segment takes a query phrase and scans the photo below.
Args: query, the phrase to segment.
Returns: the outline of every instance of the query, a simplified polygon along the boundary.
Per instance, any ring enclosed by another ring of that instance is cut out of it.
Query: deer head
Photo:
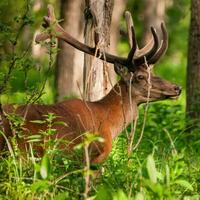
[[[110,63],[114,64],[115,71],[121,78],[126,84],[129,88],[131,85],[131,91],[132,97],[136,98],[138,104],[142,103],[147,101],[147,97],[151,101],[161,100],[176,97],[180,95],[181,91],[180,87],[167,81],[153,75],[151,71],[152,67],[161,57],[166,51],[168,46],[168,35],[164,23],[161,23],[162,39],[158,37],[155,28],[151,27],[152,39],[150,42],[141,49],[139,49],[136,40],[134,27],[131,15],[129,12],[126,12],[127,20],[128,37],[131,48],[128,54],[127,58],[112,55],[106,52],[101,52],[101,50],[96,47],[98,43],[98,35],[99,34],[95,33],[95,47],[91,47],[78,41],[67,33],[57,22],[55,18],[53,7],[50,4],[48,7],[48,15],[44,17],[44,22],[43,26],[46,28],[51,26],[51,30],[52,30],[50,34],[40,34],[35,38],[36,42],[42,41],[52,36],[56,37],[65,41],[79,50],[91,55],[97,55],[97,57]],[[149,89],[150,91],[149,96],[148,93]]]
[[[137,103],[138,104],[143,103],[149,101],[155,101],[167,99],[174,99],[178,96],[179,96],[181,92],[181,88],[175,84],[173,84],[157,76],[154,76],[151,70],[152,67],[146,64],[142,64],[144,65],[137,66],[137,67],[134,72],[130,72],[124,69],[124,67],[120,65],[115,65],[115,70],[117,74],[119,74],[128,87],[131,87],[131,93],[132,97]]]

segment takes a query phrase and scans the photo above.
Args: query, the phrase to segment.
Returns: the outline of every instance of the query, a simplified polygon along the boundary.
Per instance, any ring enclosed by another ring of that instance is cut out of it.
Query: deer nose
[[[175,85],[174,88],[174,89],[178,95],[180,95],[182,90],[183,89],[179,86]]]

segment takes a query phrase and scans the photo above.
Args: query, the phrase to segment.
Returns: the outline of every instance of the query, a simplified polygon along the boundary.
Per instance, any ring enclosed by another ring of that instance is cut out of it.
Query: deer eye
[[[138,75],[137,78],[139,80],[143,80],[145,77],[142,75]]]

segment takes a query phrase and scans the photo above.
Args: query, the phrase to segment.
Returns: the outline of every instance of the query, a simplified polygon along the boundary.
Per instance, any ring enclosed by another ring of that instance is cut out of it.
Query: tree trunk
[[[85,0],[85,39],[85,43],[88,45],[93,46],[95,45],[94,38],[95,32],[98,34],[99,38],[97,46],[103,51],[107,51],[110,44],[110,29],[112,12],[113,8],[113,4],[112,0]],[[94,57],[89,56],[85,54],[84,67],[84,95],[85,99],[92,101],[96,101],[104,96],[109,92],[113,85],[110,83],[110,78],[114,76],[110,75],[114,73],[113,68],[106,63]]]
[[[160,33],[161,35],[160,29],[160,25],[163,20],[164,22],[165,16],[165,12],[167,4],[167,2],[163,0],[146,0],[145,3],[143,17],[144,25],[144,29],[142,39],[142,44],[145,45],[151,38],[151,34],[150,29],[152,26],[156,28],[159,35]]]
[[[187,116],[191,119],[195,121],[193,124],[195,129],[198,125],[198,128],[200,128],[200,1],[198,0],[192,0],[192,5],[191,18],[189,36],[189,44],[188,55],[187,76],[187,101],[186,106]]]
[[[125,10],[126,4],[127,4],[127,0],[115,0],[114,3],[112,19],[111,28],[111,34],[110,41],[111,39],[110,46],[110,52],[113,54],[117,54],[117,45],[119,40],[120,26],[119,28],[120,22],[120,20]]]
[[[59,51],[57,56],[56,77],[57,100],[62,100],[65,96],[80,95],[78,87],[82,88],[83,54],[63,41],[60,40],[58,44]],[[61,15],[61,19],[63,19],[62,26],[66,31],[78,40],[83,41],[82,28],[83,20],[82,1],[78,0],[61,0],[60,5]]]

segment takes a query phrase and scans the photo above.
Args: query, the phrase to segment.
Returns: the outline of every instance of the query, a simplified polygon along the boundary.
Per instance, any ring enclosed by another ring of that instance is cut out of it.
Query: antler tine
[[[127,66],[128,68],[133,66],[134,66],[134,63],[132,63],[133,59],[134,56],[137,48],[136,34],[135,33],[133,19],[130,12],[128,11],[125,12],[125,17],[127,26],[128,38],[129,44],[131,48],[131,49],[128,55],[127,60],[128,66]]]
[[[52,5],[48,5],[47,8],[47,16],[44,16],[44,23],[41,25],[45,28],[48,28],[51,24],[56,23],[56,19],[53,6]],[[42,41],[44,41],[50,38],[51,36],[50,34],[44,33],[40,33],[42,34],[37,34],[35,39],[36,43],[38,43]]]
[[[134,27],[131,27],[132,37],[132,42],[133,44],[131,49],[128,55],[127,60],[128,65],[129,63],[128,67],[136,66],[135,65],[133,61],[133,58],[137,49],[137,45],[136,38],[135,34]]]
[[[150,64],[154,64],[160,59],[162,55],[164,55],[167,49],[168,45],[168,36],[166,28],[163,22],[161,23],[161,27],[163,38],[161,42],[160,48],[158,50],[155,54],[151,59],[149,59],[148,63]]]
[[[38,43],[42,41],[44,41],[50,38],[50,35],[46,33],[40,33],[42,34],[37,34],[35,38],[35,42]]]
[[[135,40],[135,37],[133,38],[133,32],[132,30],[134,26],[133,19],[131,13],[128,11],[126,11],[125,14],[125,18],[127,27],[128,39],[129,45],[131,49],[135,43],[137,46],[137,42],[133,40]],[[134,34],[135,36],[135,32]]]
[[[159,41],[158,36],[154,27],[151,27],[151,31],[153,38],[154,44],[152,48],[148,51],[140,56],[140,57],[135,58],[134,61],[136,66],[143,64],[145,62],[144,58],[145,56],[148,63],[148,60],[152,58],[157,51],[159,47]]]
[[[149,49],[153,48],[154,43],[153,36],[152,38],[145,46],[140,49],[137,49],[135,57],[136,58],[140,57],[148,51],[149,51]]]

